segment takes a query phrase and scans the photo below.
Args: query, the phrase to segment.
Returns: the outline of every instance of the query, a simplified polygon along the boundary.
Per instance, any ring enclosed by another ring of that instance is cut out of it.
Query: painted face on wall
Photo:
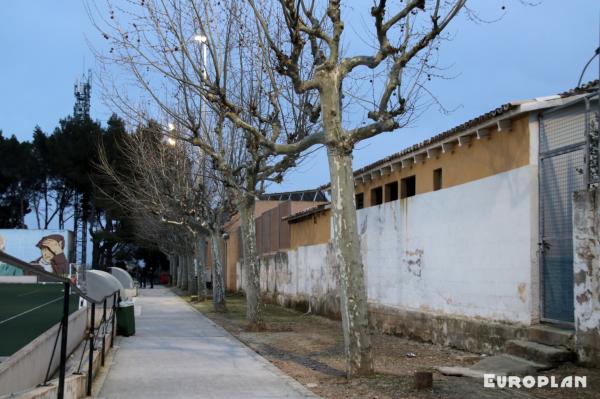
[[[46,247],[41,247],[41,252],[42,258],[46,263],[50,263],[53,258],[55,255]]]
[[[59,235],[51,235],[43,238],[38,242],[37,247],[40,249],[43,261],[49,264],[55,256],[63,252],[64,242],[64,238]]]

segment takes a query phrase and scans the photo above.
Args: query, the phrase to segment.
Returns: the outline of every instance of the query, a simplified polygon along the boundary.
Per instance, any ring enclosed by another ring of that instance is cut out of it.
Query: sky
[[[537,6],[527,6],[518,1],[475,0],[470,3],[480,11],[480,17],[494,19],[504,14],[503,18],[493,23],[477,24],[461,16],[448,28],[454,39],[443,44],[440,57],[441,65],[447,66],[452,79],[434,79],[428,87],[450,113],[443,113],[431,106],[412,126],[359,143],[354,153],[354,167],[359,168],[429,137],[451,128],[510,101],[544,96],[559,93],[575,87],[583,67],[598,46],[599,38],[600,5],[597,0],[541,0]],[[91,24],[82,0],[2,0],[0,11],[0,128],[5,136],[15,135],[21,140],[30,140],[36,124],[48,133],[52,131],[60,119],[72,113],[74,101],[73,88],[76,79],[89,69],[94,71],[96,64],[90,46],[101,48],[104,44],[100,35]],[[310,189],[328,182],[328,167],[323,149],[313,152],[297,169],[289,173],[282,185],[269,187],[269,191]],[[103,101],[92,83],[92,117],[104,123],[113,112]],[[597,59],[588,69],[583,81],[597,79],[599,69]]]

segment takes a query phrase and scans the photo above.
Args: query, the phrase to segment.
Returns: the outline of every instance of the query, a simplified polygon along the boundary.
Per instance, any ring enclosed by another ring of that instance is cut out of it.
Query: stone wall
[[[590,191],[576,192],[573,197],[573,208],[574,284],[575,345],[581,363],[600,366],[600,188]]]

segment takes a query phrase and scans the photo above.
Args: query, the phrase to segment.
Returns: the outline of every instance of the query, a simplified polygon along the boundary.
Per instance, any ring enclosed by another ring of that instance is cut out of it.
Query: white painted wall
[[[531,318],[531,225],[531,193],[537,190],[532,169],[527,166],[515,170],[461,185],[377,206],[363,209],[358,212],[363,260],[366,266],[368,295],[371,302],[394,307],[463,316],[528,323]]]
[[[330,251],[329,244],[320,244],[318,245],[300,247],[296,250],[273,256],[266,257],[261,260],[261,291],[266,292],[279,292],[297,299],[317,298],[324,298],[328,295],[336,295],[338,278],[336,271],[332,266],[334,264],[332,251]]]
[[[527,166],[487,178],[434,192],[359,210],[358,215],[361,249],[365,265],[369,302],[404,309],[530,324],[532,316],[532,267],[537,267],[532,255],[537,238],[532,223],[537,223],[537,208],[532,196],[537,190],[537,173],[535,168]],[[310,296],[317,297],[336,291],[337,279],[328,245],[314,245],[287,251],[287,263],[284,258],[270,257],[265,259],[261,272],[261,284],[263,291],[282,294],[295,298]]]

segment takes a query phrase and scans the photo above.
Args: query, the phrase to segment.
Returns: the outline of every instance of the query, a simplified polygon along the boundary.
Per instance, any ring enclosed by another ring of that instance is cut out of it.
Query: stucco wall
[[[574,281],[575,343],[580,362],[600,366],[600,189],[575,193],[573,199],[573,207]]]
[[[527,323],[531,321],[531,299],[529,294],[532,265],[530,255],[532,214],[530,194],[536,187],[532,170],[527,166],[444,190],[424,194],[398,201],[363,209],[358,212],[361,245],[366,271],[369,300],[388,306],[465,316]]]
[[[473,350],[491,352],[501,348],[503,341],[524,335],[524,326],[531,324],[534,312],[531,296],[531,269],[536,266],[531,256],[534,240],[531,224],[537,222],[530,195],[537,190],[536,169],[528,166],[462,185],[364,209],[358,211],[359,228],[371,313],[380,316],[373,324],[381,324],[383,329],[404,333],[389,324],[398,323],[408,326],[416,326],[410,319],[418,319],[421,331],[410,333],[416,336]],[[261,272],[261,286],[266,298],[283,305],[307,308],[309,303],[312,310],[334,315],[339,313],[339,297],[337,289],[337,277],[329,243],[302,247],[263,258]]]
[[[334,316],[339,315],[339,292],[337,286],[338,276],[330,244],[321,244],[312,246],[304,246],[294,250],[269,255],[261,258],[261,291],[266,294],[265,298],[281,305],[298,308],[305,311],[309,309],[314,312]]]
[[[290,248],[295,249],[301,246],[304,246],[328,243],[331,237],[331,211],[327,209],[312,215],[311,215],[303,219],[290,223],[291,241]]]
[[[357,184],[356,193],[364,193],[364,203],[366,208],[371,205],[371,189],[410,176],[416,175],[416,193],[419,194],[433,191],[433,170],[441,168],[443,176],[442,181],[442,187],[447,188],[490,176],[524,166],[530,163],[529,141],[529,116],[525,115],[512,120],[511,130],[507,132],[500,132],[494,131],[490,136],[480,139],[473,139],[469,144],[462,146],[456,146],[450,151],[422,161],[409,167],[393,172],[389,175],[373,179],[365,183]]]

